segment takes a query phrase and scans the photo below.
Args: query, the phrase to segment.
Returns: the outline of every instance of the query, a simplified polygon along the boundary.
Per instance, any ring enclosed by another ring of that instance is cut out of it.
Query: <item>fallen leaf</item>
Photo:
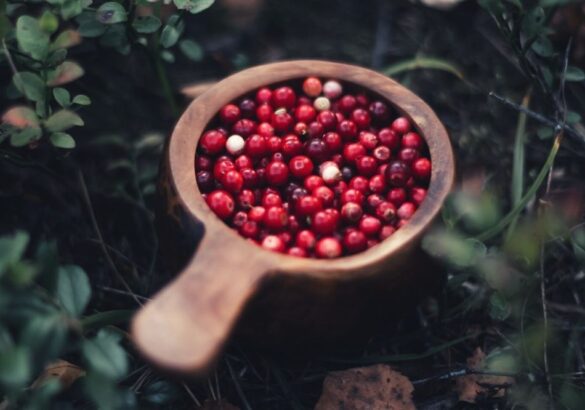
[[[350,369],[343,371],[329,373],[324,382],[322,394],[314,410],[351,409],[363,409],[414,410],[415,406],[411,398],[414,388],[409,379],[385,365],[376,365],[367,367]]]
[[[218,401],[212,400],[206,400],[202,408],[204,410],[239,410],[239,408],[231,404],[223,399],[222,399]]]
[[[514,379],[508,376],[486,375],[469,374],[456,379],[455,391],[458,393],[460,401],[474,403],[479,396],[503,397],[506,389],[499,387],[503,385],[509,385],[513,383]],[[467,360],[467,366],[473,370],[482,370],[486,355],[479,346]]]
[[[81,368],[71,363],[64,360],[58,360],[48,365],[47,366],[41,375],[35,380],[31,386],[33,389],[41,386],[49,380],[55,378],[59,380],[63,388],[65,389],[69,387],[78,379],[85,375],[85,371]]]

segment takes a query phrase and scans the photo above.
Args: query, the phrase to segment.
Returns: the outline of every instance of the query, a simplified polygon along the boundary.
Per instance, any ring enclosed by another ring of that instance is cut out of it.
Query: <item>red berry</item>
[[[212,161],[209,157],[202,155],[198,155],[196,156],[195,169],[198,171],[208,171],[212,170],[213,166],[213,162]]]
[[[314,77],[309,77],[304,80],[303,85],[303,92],[310,97],[316,97],[320,95],[322,90],[322,86],[321,82],[318,78]]]
[[[240,117],[241,111],[240,113],[240,108],[233,104],[228,104],[221,108],[220,113],[220,117],[222,122],[227,125],[230,125],[237,121]]]
[[[356,97],[357,105],[361,107],[368,107],[370,103],[370,101],[366,94],[362,92],[362,93],[357,94]]]
[[[363,214],[363,210],[361,206],[354,202],[347,202],[342,206],[341,211],[341,216],[347,223],[353,224],[359,221]]]
[[[356,124],[359,129],[366,129],[370,126],[371,120],[371,119],[370,115],[368,111],[362,108],[357,108],[352,112],[351,117],[351,118],[355,124]]]
[[[262,197],[262,206],[266,208],[268,208],[278,206],[282,206],[283,202],[281,196],[276,192],[265,192],[263,196]]]
[[[349,202],[353,202],[359,204],[359,205],[363,205],[364,199],[364,194],[361,192],[355,189],[347,189],[346,191],[342,193],[340,197],[341,203],[341,204],[345,204]]]
[[[323,186],[319,186],[312,191],[313,196],[314,196],[320,199],[324,206],[327,207],[332,206],[335,198],[335,194],[334,193],[329,187]]]
[[[316,110],[310,105],[301,105],[296,108],[295,113],[295,117],[297,121],[308,123],[312,121],[313,121],[316,116]]]
[[[398,148],[401,140],[398,134],[393,130],[389,128],[382,128],[378,133],[378,138],[381,144],[387,147],[392,150]]]
[[[232,219],[232,224],[236,227],[240,227],[244,225],[247,221],[247,213],[243,211],[237,211]]]
[[[390,117],[390,112],[388,106],[384,102],[376,101],[371,103],[369,107],[369,111],[371,115],[373,120],[378,123],[382,123],[387,121]]]
[[[314,162],[320,163],[327,159],[328,151],[324,141],[318,138],[313,138],[306,143],[305,148],[305,154],[311,158]]]
[[[336,230],[338,221],[333,213],[325,211],[318,211],[312,218],[311,222],[311,226],[314,232],[318,234],[324,235],[331,234]]]
[[[214,180],[210,172],[208,171],[199,171],[196,175],[197,184],[200,190],[205,193],[210,191],[213,190],[215,183],[214,185]]]
[[[412,187],[410,191],[410,198],[418,207],[423,202],[426,196],[426,189],[419,187]]]
[[[275,107],[279,108],[283,107],[289,109],[294,107],[296,100],[296,95],[292,88],[287,86],[283,86],[285,87],[280,87],[275,90],[272,94],[272,102]]]
[[[274,154],[279,152],[282,148],[282,140],[280,137],[276,136],[272,136],[267,139],[267,143],[268,151]]]
[[[364,216],[360,221],[359,225],[359,229],[367,236],[373,236],[378,234],[381,229],[381,224],[380,220],[372,216]]]
[[[223,182],[223,180],[228,171],[235,170],[235,165],[232,161],[228,159],[223,159],[225,160],[219,160],[215,163],[214,168],[214,173],[213,171],[214,177],[215,179],[221,182]]]
[[[338,181],[333,187],[334,193],[335,191],[336,196],[341,196],[343,193],[347,191],[348,187],[346,182],[344,181]]]
[[[248,218],[250,221],[259,222],[263,221],[264,217],[266,213],[266,208],[262,206],[254,206],[248,213]]]
[[[378,139],[376,135],[374,133],[366,131],[362,131],[359,135],[359,140],[362,145],[368,150],[372,150],[376,147],[378,143]]]
[[[419,134],[418,134],[414,132],[409,132],[405,134],[404,134],[402,138],[402,147],[405,148],[412,148],[416,150],[420,150],[423,146],[423,141]]]
[[[301,153],[303,149],[303,144],[297,136],[293,134],[289,134],[282,139],[282,152],[285,156],[290,157],[297,155]]]
[[[256,104],[253,100],[249,99],[245,99],[240,102],[239,107],[242,117],[249,118],[253,117],[256,110]]]
[[[323,136],[323,140],[329,152],[336,152],[340,151],[343,145],[341,137],[338,133],[334,132],[328,132]]]
[[[392,130],[399,134],[404,134],[411,130],[411,126],[409,120],[404,117],[399,117],[392,122],[391,126]]]
[[[310,123],[309,124],[307,130],[308,135],[312,138],[320,138],[322,135],[324,131],[324,127],[323,126],[320,122],[314,121]]]
[[[368,249],[378,244],[379,242],[379,240],[373,238],[369,238],[367,241],[367,247]]]
[[[356,176],[351,179],[349,183],[349,188],[357,190],[363,193],[365,193],[368,191],[368,187],[369,183],[368,179],[362,176]]]
[[[312,172],[314,167],[312,161],[306,156],[301,155],[294,157],[290,160],[289,164],[289,168],[292,175],[299,178],[303,178],[309,176]]]
[[[256,123],[253,121],[249,119],[240,119],[233,125],[232,130],[233,133],[246,137],[250,135],[255,131],[256,127]]]
[[[257,222],[248,220],[240,227],[239,232],[240,234],[246,238],[257,238],[259,233],[259,228]]]
[[[244,168],[246,169],[241,170],[241,172],[244,182],[244,187],[249,188],[253,188],[257,186],[259,181],[259,179],[256,170],[252,169]]]
[[[285,245],[289,245],[291,241],[292,237],[292,236],[289,232],[285,231],[278,233],[278,235],[277,236],[282,240]]]
[[[395,231],[395,229],[393,226],[389,225],[384,225],[381,230],[379,235],[379,239],[382,240],[386,239],[387,238],[392,235]]]
[[[259,121],[262,122],[268,122],[270,121],[272,117],[273,111],[272,107],[268,104],[265,103],[258,106],[256,110],[256,115]]]
[[[405,189],[403,188],[393,188],[388,192],[387,196],[387,200],[394,204],[397,207],[401,205],[405,202],[407,198],[407,194]]]
[[[340,111],[346,114],[348,114],[352,112],[357,106],[357,102],[354,96],[349,94],[344,96],[339,100],[339,102],[338,107]]]
[[[425,181],[429,179],[431,175],[432,166],[430,160],[426,158],[420,158],[413,161],[412,168],[414,176],[419,179]]]
[[[368,183],[369,190],[374,193],[379,194],[381,194],[385,192],[387,188],[385,177],[382,175],[378,174],[371,177]]]
[[[355,122],[350,120],[344,120],[339,123],[337,127],[337,131],[340,135],[345,141],[350,141],[355,139],[357,135],[358,128]]]
[[[257,158],[261,157],[265,155],[268,149],[266,139],[262,135],[255,134],[246,139],[245,152],[246,154],[253,158]]]
[[[373,154],[374,158],[380,162],[385,162],[389,160],[391,156],[391,152],[389,148],[385,146],[379,146],[374,149]]]
[[[262,242],[261,246],[266,249],[272,251],[277,252],[281,252],[281,253],[285,251],[285,245],[281,238],[276,235],[267,235],[262,241]]]
[[[382,221],[389,222],[393,221],[396,215],[396,209],[394,205],[390,202],[384,201],[377,205],[375,213],[377,217]]]
[[[207,201],[208,205],[215,214],[222,219],[227,219],[233,214],[235,207],[234,201],[231,195],[225,191],[221,190],[217,190],[210,193],[207,197]]]
[[[400,161],[393,161],[388,166],[385,171],[385,176],[388,183],[392,186],[397,187],[401,187],[405,186],[410,176],[409,168],[404,162]]]
[[[265,138],[268,138],[274,135],[274,127],[268,122],[263,122],[258,125],[258,126],[256,130],[257,134]]]
[[[238,205],[241,209],[248,210],[252,208],[255,204],[256,200],[255,194],[251,190],[247,189],[243,189],[238,195],[237,201]]]
[[[299,198],[296,202],[295,208],[296,212],[299,216],[309,216],[313,215],[319,211],[323,209],[322,203],[320,199],[313,196],[308,195]]]
[[[416,150],[412,148],[404,148],[400,150],[398,154],[398,158],[402,161],[409,164],[415,160],[420,157],[419,151]]]
[[[274,206],[267,209],[263,219],[264,225],[268,228],[274,230],[279,230],[283,228],[287,225],[288,221],[288,215],[286,211],[283,207],[279,206]]]
[[[266,167],[266,173],[265,177],[268,183],[274,186],[278,186],[283,185],[288,181],[288,177],[289,173],[287,165],[283,162],[279,161],[271,161]]]
[[[316,175],[312,175],[305,178],[304,183],[304,187],[310,192],[314,191],[316,188],[324,185],[324,181],[323,180],[320,176]]]
[[[297,233],[295,242],[296,246],[301,248],[305,250],[312,250],[315,246],[316,242],[316,238],[313,232],[309,230],[302,230]]]
[[[225,144],[227,140],[226,136],[222,133],[216,130],[209,130],[202,135],[200,142],[201,147],[204,152],[210,155],[215,155],[221,152],[225,149]]]
[[[307,257],[307,252],[302,249],[298,247],[292,247],[288,249],[287,253],[289,256],[302,257]]]
[[[249,169],[253,168],[253,162],[249,156],[245,155],[240,155],[234,160],[235,165],[238,170]]]
[[[317,121],[323,126],[323,129],[327,131],[336,129],[337,123],[337,118],[335,114],[331,111],[327,110],[324,110],[319,113],[317,117]]]
[[[362,251],[367,248],[367,241],[366,237],[363,232],[355,229],[349,229],[345,234],[343,238],[343,245],[346,251],[351,254],[357,253]]]
[[[236,193],[242,191],[244,181],[242,175],[239,171],[232,169],[226,173],[224,177],[221,181],[225,188],[231,192]]]
[[[378,163],[374,158],[370,156],[363,156],[356,159],[356,165],[357,169],[360,174],[368,177],[372,176],[377,173]]]
[[[306,123],[301,122],[297,122],[294,126],[294,133],[299,136],[303,136],[307,134],[308,132],[308,127]]]
[[[342,252],[342,248],[340,242],[336,239],[331,237],[327,237],[318,241],[315,249],[315,253],[318,258],[322,258],[327,259],[335,258],[340,256]]]
[[[293,119],[291,115],[284,110],[279,109],[273,113],[271,120],[271,124],[277,132],[285,132],[289,131],[292,127],[293,123]]]
[[[259,104],[264,104],[262,103],[270,104],[272,100],[272,92],[269,88],[265,87],[260,89],[259,89],[256,94],[256,102]]]
[[[354,163],[358,158],[363,156],[366,154],[366,150],[364,146],[360,143],[351,143],[344,146],[343,152],[343,158],[349,163]]]
[[[410,219],[415,212],[416,210],[416,206],[414,203],[410,202],[405,202],[398,208],[397,212],[397,216],[401,219],[406,220]]]
[[[289,215],[288,226],[288,230],[293,234],[295,234],[298,230],[300,225],[297,219],[294,215]]]
[[[370,194],[366,199],[366,201],[368,209],[374,212],[380,203],[384,202],[384,198],[377,194]]]

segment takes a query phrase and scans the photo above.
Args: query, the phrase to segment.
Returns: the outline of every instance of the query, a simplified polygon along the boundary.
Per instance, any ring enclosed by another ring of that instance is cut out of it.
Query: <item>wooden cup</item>
[[[169,141],[160,176],[160,203],[157,215],[163,253],[171,265],[183,267],[179,274],[137,313],[132,323],[132,337],[139,351],[157,366],[176,372],[201,374],[209,370],[235,327],[255,344],[280,348],[293,345],[341,344],[359,334],[375,319],[386,318],[386,313],[397,313],[436,277],[420,249],[420,239],[439,212],[454,180],[454,158],[446,130],[433,111],[416,95],[388,77],[361,67],[324,61],[300,60],[268,64],[244,70],[217,83],[191,103],[178,122]],[[311,75],[326,79],[333,78],[369,90],[391,103],[398,112],[409,118],[427,142],[433,166],[431,179],[426,198],[409,222],[386,240],[362,253],[331,260],[322,260],[299,258],[267,251],[241,237],[214,215],[203,199],[196,182],[194,163],[196,148],[202,132],[223,105],[262,86],[301,79]]]

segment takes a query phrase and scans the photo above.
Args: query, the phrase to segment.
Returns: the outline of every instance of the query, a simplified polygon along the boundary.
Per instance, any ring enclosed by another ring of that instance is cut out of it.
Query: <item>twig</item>
[[[200,402],[192,391],[185,383],[181,383],[184,389],[185,389],[187,393],[193,401],[198,407],[202,407],[202,406],[201,402]]]
[[[109,253],[97,221],[93,207],[82,171],[78,170],[78,176],[83,198],[86,204],[90,216],[91,222],[102,248],[103,253],[110,267],[115,274],[117,278],[132,296],[138,305],[142,306],[143,305],[118,270]]]
[[[18,71],[15,65],[11,55],[4,39],[2,39],[2,43],[4,52],[7,58],[10,68],[14,75],[18,74]]]
[[[252,408],[247,399],[238,380],[238,376],[235,373],[232,367],[228,357],[226,355],[225,359],[226,365],[227,363],[228,370],[231,376],[238,395],[242,403],[242,404],[246,410],[252,410]]]

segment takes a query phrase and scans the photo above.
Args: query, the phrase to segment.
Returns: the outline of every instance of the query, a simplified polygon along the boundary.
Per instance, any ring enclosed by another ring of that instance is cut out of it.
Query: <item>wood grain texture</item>
[[[231,76],[213,86],[191,103],[177,124],[169,141],[160,177],[161,205],[157,215],[170,264],[174,266],[186,265],[170,284],[158,293],[136,316],[132,325],[133,340],[140,351],[155,364],[166,369],[195,374],[204,373],[217,357],[234,328],[250,342],[268,347],[313,346],[361,336],[369,326],[400,313],[400,309],[437,282],[437,275],[419,248],[421,237],[438,213],[454,181],[454,158],[446,130],[431,109],[419,97],[389,78],[368,69],[344,64],[310,60],[299,60],[254,67]],[[362,253],[329,261],[297,258],[270,252],[248,242],[217,218],[203,200],[195,179],[194,158],[198,139],[208,123],[223,105],[262,86],[303,78],[309,75],[338,79],[372,91],[387,100],[402,114],[410,118],[427,142],[433,166],[427,197],[408,224],[380,244]],[[190,261],[172,251],[176,247],[195,250],[197,244],[192,235],[194,228],[203,231],[203,238],[194,257]]]

